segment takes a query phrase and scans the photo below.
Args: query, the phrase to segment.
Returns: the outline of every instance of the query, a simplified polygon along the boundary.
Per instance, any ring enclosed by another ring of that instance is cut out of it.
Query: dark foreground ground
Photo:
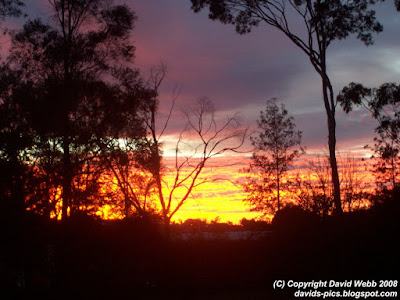
[[[312,217],[289,214],[276,223],[271,234],[257,240],[227,240],[223,238],[209,240],[200,238],[187,240],[173,239],[173,232],[167,233],[158,225],[138,220],[123,222],[102,223],[86,219],[71,220],[68,224],[51,223],[34,216],[26,217],[23,225],[8,221],[2,223],[0,299],[294,299],[294,289],[273,290],[272,285],[275,279],[311,280],[398,279],[399,252],[399,211],[393,206],[366,212],[349,214],[320,221]]]

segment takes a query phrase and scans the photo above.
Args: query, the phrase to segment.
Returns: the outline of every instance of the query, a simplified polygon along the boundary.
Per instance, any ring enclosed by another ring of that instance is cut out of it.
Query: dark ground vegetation
[[[329,217],[323,220],[296,207],[287,208],[280,211],[268,229],[271,234],[261,239],[235,240],[224,239],[223,233],[218,239],[205,239],[201,237],[186,240],[174,238],[174,234],[179,231],[192,230],[184,225],[171,225],[169,231],[159,224],[141,219],[134,219],[127,221],[108,221],[94,220],[88,217],[77,217],[69,219],[66,223],[45,220],[38,216],[28,214],[18,221],[11,216],[2,216],[1,229],[2,240],[1,253],[1,299],[248,299],[293,299],[293,290],[274,291],[271,286],[274,279],[310,280],[395,279],[398,274],[399,193],[368,210],[346,214],[339,217]],[[248,230],[249,222],[247,228],[218,224],[210,227],[206,230]]]

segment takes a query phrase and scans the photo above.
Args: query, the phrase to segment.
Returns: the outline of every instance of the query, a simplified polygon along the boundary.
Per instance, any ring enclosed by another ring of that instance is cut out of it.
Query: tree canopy
[[[327,49],[333,41],[347,38],[351,34],[355,34],[364,44],[369,45],[373,44],[372,34],[382,31],[382,26],[376,19],[374,10],[370,9],[370,5],[374,4],[376,0],[356,0],[350,1],[332,0],[288,0],[270,1],[248,0],[191,0],[193,11],[198,12],[207,7],[209,8],[209,19],[218,20],[225,24],[233,24],[240,35],[250,32],[252,28],[263,23],[279,30],[307,55],[312,65],[321,78],[322,82],[323,101],[327,116],[328,130],[328,140],[330,161],[334,191],[335,209],[338,214],[342,212],[340,196],[340,183],[336,157],[336,128],[334,91],[327,70]],[[299,29],[298,21],[303,25]]]
[[[265,214],[272,214],[280,210],[282,206],[283,199],[282,192],[289,190],[289,180],[285,177],[289,168],[293,165],[294,161],[300,154],[301,132],[296,130],[293,116],[289,116],[288,112],[283,103],[279,108],[276,98],[267,100],[265,110],[260,112],[260,117],[257,122],[258,126],[258,134],[250,139],[254,147],[254,151],[249,168],[245,170],[249,175],[246,182],[243,186],[245,191],[248,195],[246,199],[254,210],[261,211]]]
[[[133,68],[134,49],[130,36],[136,17],[133,11],[125,5],[112,5],[110,1],[102,0],[81,1],[77,0],[51,0],[50,4],[52,9],[51,17],[46,21],[39,19],[29,20],[20,31],[13,33],[8,66],[20,75],[18,82],[8,95],[7,102],[13,102],[24,111],[24,117],[35,134],[36,166],[41,165],[50,158],[58,167],[61,180],[63,205],[62,210],[63,219],[67,217],[68,210],[79,210],[83,200],[87,199],[89,190],[98,191],[99,173],[94,172],[94,168],[103,168],[101,161],[103,145],[110,144],[112,139],[128,137],[138,140],[145,135],[145,131],[139,111],[144,109],[143,104],[153,93],[144,84],[137,69]]]
[[[24,3],[22,1],[18,0],[1,0],[0,3],[0,26],[2,21],[4,21],[5,17],[9,16],[12,17],[17,17],[21,16],[22,12],[20,8],[24,6]]]
[[[378,158],[374,165],[377,179],[379,187],[388,187],[395,188],[399,183],[400,169],[399,171],[400,136],[400,85],[393,83],[386,83],[377,88],[369,88],[359,83],[354,82],[343,88],[337,98],[338,102],[346,113],[350,112],[356,107],[362,106],[371,112],[372,117],[378,121],[378,126],[374,129],[377,135],[374,139],[375,144],[371,147],[374,153],[373,158]]]

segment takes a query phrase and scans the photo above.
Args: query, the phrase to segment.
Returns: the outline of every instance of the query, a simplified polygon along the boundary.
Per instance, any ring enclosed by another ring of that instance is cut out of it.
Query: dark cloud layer
[[[168,77],[161,91],[161,116],[167,111],[173,88],[178,82],[183,88],[176,107],[183,107],[201,96],[207,96],[214,101],[217,109],[224,113],[238,111],[242,113],[248,125],[253,126],[266,99],[278,97],[296,117],[298,128],[303,131],[304,144],[311,148],[324,148],[327,141],[326,118],[322,101],[320,79],[310,64],[307,57],[298,49],[280,32],[262,24],[251,33],[243,36],[236,34],[233,27],[209,20],[205,11],[195,15],[190,9],[190,0],[174,0],[168,1],[158,0],[118,0],[117,3],[127,3],[135,10],[139,18],[133,36],[137,50],[135,62],[145,75],[150,67],[162,61],[168,65]],[[384,32],[375,37],[375,45],[367,47],[353,37],[343,41],[334,42],[328,52],[328,68],[336,93],[345,85],[353,81],[360,82],[373,87],[388,81],[399,82],[400,68],[398,28],[400,24],[400,14],[395,11],[390,0],[377,6],[377,15],[384,27]],[[342,113],[338,107],[337,124],[338,145],[343,150],[356,148],[372,139],[375,124],[366,113],[357,112],[350,116]],[[27,2],[27,12],[35,16],[49,16],[49,11],[46,0]],[[180,130],[183,121],[177,113],[171,124],[170,135]]]
[[[145,67],[162,59],[167,62],[170,68],[170,81],[182,82],[183,89],[180,101],[184,103],[205,95],[210,97],[221,111],[241,111],[249,125],[254,125],[265,100],[272,97],[278,97],[296,117],[298,128],[303,131],[304,144],[310,148],[325,148],[327,141],[327,133],[326,118],[322,101],[320,79],[310,64],[307,57],[279,32],[262,24],[250,34],[243,36],[236,35],[233,27],[208,20],[206,12],[195,14],[190,10],[190,1],[171,1],[168,6],[156,0],[132,3],[140,18],[136,31],[136,41],[138,48],[137,62]],[[400,62],[396,53],[399,43],[396,32],[399,24],[400,16],[393,8],[391,3],[385,3],[378,6],[377,16],[386,29],[383,33],[375,37],[375,45],[367,47],[353,37],[334,43],[328,53],[328,66],[336,94],[344,86],[353,81],[361,82],[370,86],[378,86],[384,82],[398,80],[400,73]],[[375,124],[366,113],[360,112],[349,116],[342,113],[338,106],[337,123],[338,148],[342,151],[361,149],[364,144],[371,141]],[[141,56],[142,52],[146,53],[144,60]],[[156,46],[159,41],[163,46]]]

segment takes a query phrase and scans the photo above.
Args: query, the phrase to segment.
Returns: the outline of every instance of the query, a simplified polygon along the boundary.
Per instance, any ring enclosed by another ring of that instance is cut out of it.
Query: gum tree
[[[333,89],[327,67],[327,50],[333,41],[347,38],[351,34],[355,34],[364,44],[369,45],[373,44],[372,33],[382,31],[382,26],[376,21],[375,12],[368,7],[377,1],[371,0],[354,0],[350,1],[334,0],[275,0],[271,1],[249,0],[191,0],[193,11],[198,12],[207,7],[209,8],[209,19],[218,20],[225,24],[233,24],[239,34],[249,33],[253,27],[263,24],[274,27],[290,39],[307,57],[321,79],[323,102],[327,117],[329,154],[332,180],[334,189],[334,196],[335,210],[338,214],[342,212],[340,196],[340,184],[336,156],[336,127],[335,110],[336,106]],[[296,21],[300,21],[302,25],[301,29]]]
[[[394,188],[399,185],[400,177],[400,117],[400,84],[392,83],[387,83],[383,84],[378,88],[368,88],[359,83],[351,83],[342,89],[337,98],[338,102],[346,113],[351,112],[355,107],[360,106],[366,108],[371,114],[374,119],[378,121],[378,126],[374,129],[377,135],[374,139],[374,144],[371,148],[374,153],[372,157],[377,159],[374,165],[378,186]]]

